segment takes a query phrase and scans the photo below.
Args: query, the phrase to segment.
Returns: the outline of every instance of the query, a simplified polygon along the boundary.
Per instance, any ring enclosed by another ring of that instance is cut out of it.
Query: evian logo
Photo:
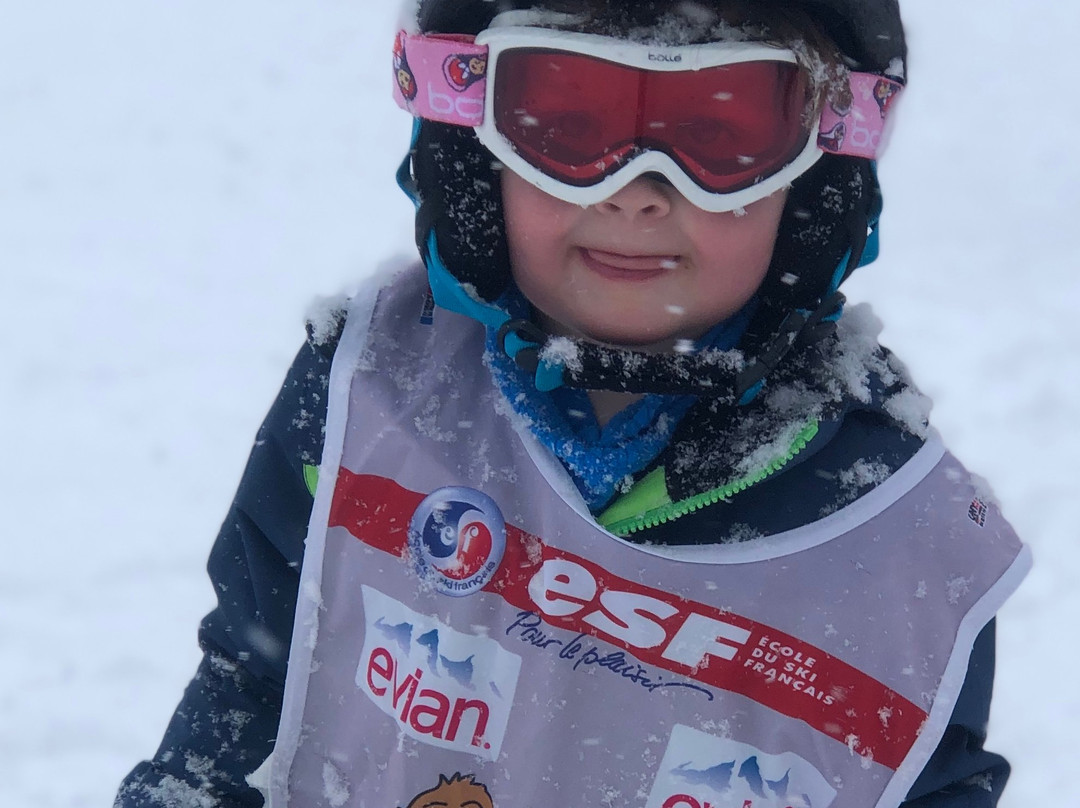
[[[837,793],[815,767],[796,753],[768,754],[752,746],[727,738],[716,737],[683,725],[675,725],[646,808],[829,808]]]
[[[458,597],[471,594],[482,588],[496,572],[505,552],[506,542],[506,527],[501,511],[490,497],[474,489],[459,487],[444,487],[433,492],[419,504],[411,519],[409,529],[410,547],[419,575],[444,594]]]
[[[660,52],[650,52],[648,55],[648,60],[653,62],[674,63],[682,63],[682,54],[671,54]]]
[[[466,752],[492,760],[498,757],[504,738],[520,672],[521,658],[507,651],[492,639],[464,634],[431,617],[420,614],[369,586],[362,587],[366,627],[365,640],[354,682],[381,711],[395,720],[403,733],[429,745]]]

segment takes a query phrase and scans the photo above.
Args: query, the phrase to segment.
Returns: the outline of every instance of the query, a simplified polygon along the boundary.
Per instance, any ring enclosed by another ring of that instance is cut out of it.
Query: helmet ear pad
[[[502,295],[510,281],[510,264],[504,224],[500,170],[494,157],[480,144],[472,129],[429,121],[423,121],[414,145],[413,168],[420,200],[416,218],[416,238],[421,254],[426,256],[429,234],[434,229],[441,261],[458,281],[471,287],[483,299],[490,302]]]
[[[865,237],[867,224],[880,204],[880,192],[870,160],[826,154],[790,186],[769,270],[760,292],[760,299],[784,310],[792,308],[814,309],[820,299],[830,294],[855,267],[846,265],[840,275],[841,265],[850,249],[860,250]]]

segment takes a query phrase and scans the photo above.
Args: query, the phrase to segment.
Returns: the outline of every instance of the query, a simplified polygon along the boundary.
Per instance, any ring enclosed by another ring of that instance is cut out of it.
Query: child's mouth
[[[580,248],[580,253],[585,264],[589,269],[606,278],[621,280],[646,280],[656,277],[676,268],[679,263],[679,257],[670,255],[626,255],[585,248]]]

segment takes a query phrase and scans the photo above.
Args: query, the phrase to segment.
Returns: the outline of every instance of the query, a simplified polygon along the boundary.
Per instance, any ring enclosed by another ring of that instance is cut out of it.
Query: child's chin
[[[622,329],[610,329],[586,334],[587,338],[595,342],[610,346],[651,353],[671,351],[678,340],[676,336],[665,334],[635,332]]]

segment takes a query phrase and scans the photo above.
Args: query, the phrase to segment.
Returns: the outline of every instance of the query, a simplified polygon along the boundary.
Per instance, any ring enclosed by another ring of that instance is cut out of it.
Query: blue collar
[[[669,443],[677,426],[697,397],[689,395],[646,395],[619,412],[602,428],[597,421],[586,391],[562,387],[547,392],[537,390],[533,375],[520,368],[498,345],[497,328],[487,326],[486,360],[496,385],[517,414],[526,420],[535,437],[563,462],[586,502],[594,513],[598,512],[632,481],[632,477],[651,463]],[[731,318],[719,324],[694,345],[696,350],[707,349],[730,350],[739,342],[757,302],[753,301]],[[515,289],[499,300],[499,305],[515,316],[526,316],[529,306]]]

